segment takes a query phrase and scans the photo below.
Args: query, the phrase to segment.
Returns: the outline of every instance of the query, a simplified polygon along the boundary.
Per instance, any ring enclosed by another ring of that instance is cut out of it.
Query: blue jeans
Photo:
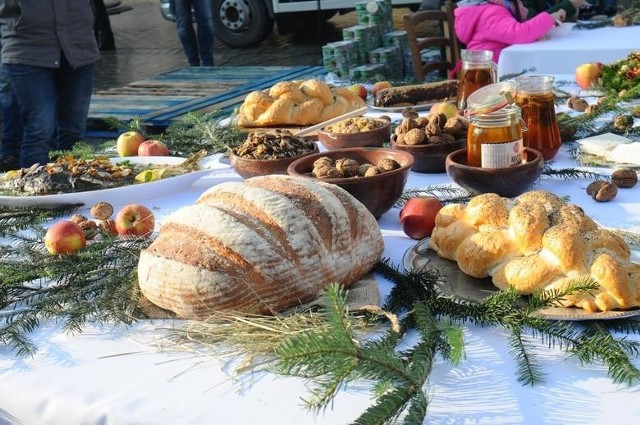
[[[0,62],[0,106],[2,111],[3,127],[3,134],[2,141],[0,145],[0,155],[5,156],[13,156],[19,159],[20,153],[20,147],[23,136],[23,128],[22,121],[16,97],[9,80],[9,76],[4,66]]]
[[[213,66],[214,25],[213,18],[212,0],[174,0],[174,12],[176,17],[177,33],[186,55],[189,65],[194,66]],[[193,14],[197,25],[197,37],[193,25]]]
[[[53,149],[68,150],[77,142],[83,140],[86,128],[88,112],[92,93],[95,70],[95,63],[72,69],[63,55],[60,68],[49,68],[18,64],[4,64],[10,77],[12,86],[19,103],[24,125],[24,132],[20,153],[20,167],[28,167],[36,163],[44,164],[49,161],[49,151]]]

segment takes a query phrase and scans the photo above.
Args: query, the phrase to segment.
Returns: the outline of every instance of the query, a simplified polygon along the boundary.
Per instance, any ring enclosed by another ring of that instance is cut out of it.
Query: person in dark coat
[[[20,167],[28,167],[36,163],[48,163],[50,149],[68,150],[77,142],[83,140],[94,81],[95,67],[100,55],[94,32],[95,15],[91,0],[0,0],[0,28],[2,47],[2,60],[18,103],[24,126],[24,131],[20,149]]]

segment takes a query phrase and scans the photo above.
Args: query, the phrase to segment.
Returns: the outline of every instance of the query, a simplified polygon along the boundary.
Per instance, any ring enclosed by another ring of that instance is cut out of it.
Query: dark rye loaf
[[[208,190],[193,205],[178,210],[165,220],[155,241],[141,253],[138,270],[139,282],[143,294],[153,303],[188,319],[204,319],[215,310],[229,310],[258,313],[272,313],[312,300],[330,283],[339,282],[348,287],[365,275],[382,256],[383,240],[376,220],[364,206],[344,190],[334,185],[286,176],[273,175],[220,184]]]

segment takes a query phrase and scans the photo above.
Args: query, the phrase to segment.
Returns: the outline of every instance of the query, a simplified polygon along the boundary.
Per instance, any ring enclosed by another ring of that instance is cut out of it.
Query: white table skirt
[[[87,326],[83,334],[69,335],[61,333],[56,325],[46,324],[31,335],[40,350],[33,358],[18,357],[6,347],[0,347],[0,424],[126,424],[255,425],[346,424],[356,419],[371,403],[371,386],[365,382],[354,383],[339,393],[333,405],[317,417],[305,410],[300,399],[308,394],[304,381],[260,372],[238,377],[228,365],[213,352],[197,353],[164,346],[163,340],[177,322],[169,320],[140,321],[131,326]],[[596,365],[582,367],[576,358],[567,358],[561,350],[550,348],[531,339],[546,374],[546,382],[532,387],[517,383],[515,364],[509,352],[506,333],[498,328],[463,325],[466,356],[457,368],[442,360],[437,361],[425,390],[430,400],[426,424],[561,424],[565,425],[600,424],[635,425],[640,423],[640,386],[629,388],[611,383],[605,367]],[[536,187],[567,197],[604,225],[640,229],[640,186],[620,191],[615,200],[608,203],[596,203],[585,193],[586,181],[543,178]],[[160,227],[166,216],[180,207],[192,204],[202,191],[221,181],[240,178],[232,172],[212,177],[204,177],[187,190],[169,196],[142,202],[154,209]],[[385,239],[384,256],[400,265],[403,253],[415,243],[401,232],[397,209],[392,209],[378,220]],[[411,172],[406,188],[419,188],[437,184],[451,184],[446,174],[420,174]],[[553,165],[558,168],[575,165],[565,150],[561,150]],[[379,277],[382,297],[388,295],[391,284]],[[640,358],[633,363],[640,368]],[[638,335],[628,337],[638,341]]]
[[[498,75],[519,73],[525,69],[535,68],[535,73],[546,74],[573,74],[576,67],[584,63],[593,62],[599,62],[607,64],[626,57],[631,51],[640,50],[640,26],[618,27],[606,27],[594,29],[575,29],[567,34],[526,44],[515,44],[504,49],[501,53],[498,64]]]

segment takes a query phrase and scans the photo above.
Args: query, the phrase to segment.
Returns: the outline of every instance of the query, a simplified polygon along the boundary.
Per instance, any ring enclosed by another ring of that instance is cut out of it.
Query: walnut
[[[443,128],[443,132],[446,133],[454,135],[459,133],[460,132],[464,129],[464,124],[462,120],[457,117],[450,117],[446,122]]]
[[[444,136],[447,134],[441,134],[443,135],[438,135],[430,136],[428,139],[428,144],[440,144],[447,143],[448,141]]]
[[[406,133],[412,129],[418,127],[418,125],[415,119],[411,118],[404,118],[400,124],[396,127],[395,132],[396,135],[402,134]]]
[[[591,104],[587,106],[587,108],[583,111],[588,114],[593,113],[599,109],[601,107],[597,104]]]
[[[318,168],[322,166],[333,166],[334,164],[332,159],[328,157],[320,157],[319,159],[315,160],[313,164],[313,168]]]
[[[328,166],[324,165],[317,168],[314,168],[312,172],[313,176],[317,178],[337,178],[341,177],[340,172],[333,166]]]
[[[410,118],[414,119],[418,117],[419,115],[415,108],[409,106],[405,108],[404,108],[401,114],[405,118]]]
[[[614,183],[602,181],[598,181],[591,183],[587,189],[587,193],[589,193],[589,187],[594,185],[591,189],[591,195],[593,199],[599,202],[606,202],[614,199],[617,194],[618,190],[617,186]],[[595,183],[600,183],[596,185]]]
[[[84,221],[86,221],[89,219],[85,216],[80,214],[73,214],[70,218],[69,220],[77,224],[79,224]]]
[[[427,116],[429,123],[431,123],[438,127],[440,129],[442,129],[447,121],[447,117],[445,114],[441,113],[429,113]]]
[[[397,135],[392,136],[392,137],[396,144],[406,144],[404,140],[404,137],[406,133],[402,133]]]
[[[619,188],[630,188],[634,187],[637,183],[638,179],[638,175],[634,170],[628,169],[618,169],[613,172],[611,176],[612,182]]]
[[[424,116],[421,116],[416,119],[416,123],[419,125],[417,126],[423,128],[426,127],[428,125],[429,121],[428,117]]]
[[[108,235],[113,236],[117,235],[117,232],[115,222],[113,219],[107,219],[105,220],[98,220],[97,222],[97,226],[101,233]]]
[[[635,118],[640,118],[640,105],[636,105],[631,108],[631,115]]]
[[[439,135],[442,133],[442,128],[434,121],[430,121],[426,128],[425,127],[425,132],[428,136]]]
[[[575,96],[570,96],[567,101],[567,107],[574,110],[578,112],[584,112],[589,105],[588,102],[581,98],[579,98]]]
[[[407,145],[416,145],[425,144],[427,140],[427,136],[424,130],[420,128],[415,128],[404,134],[403,143]]]
[[[92,206],[91,211],[90,211],[93,218],[100,220],[105,220],[110,218],[114,212],[113,208],[111,204],[107,202],[99,202]]]
[[[391,171],[397,169],[401,167],[399,163],[393,159],[387,158],[383,159],[378,162],[377,167],[381,172]]]
[[[364,174],[364,177],[368,177],[373,176],[380,174],[381,174],[381,172],[378,167],[372,165],[372,166],[368,168]]]
[[[374,165],[369,163],[364,163],[366,164],[361,164],[358,169],[358,176],[364,177],[365,175],[366,177],[366,173],[370,168],[375,167]]]
[[[352,177],[358,175],[358,169],[360,165],[356,160],[348,158],[342,158],[335,161],[335,167],[342,176],[347,177]]]
[[[99,230],[97,224],[92,220],[85,220],[79,223],[78,224],[78,225],[82,230],[86,239],[88,240],[92,239],[97,235]]]
[[[593,196],[602,185],[606,183],[606,181],[602,180],[596,180],[588,185],[586,189],[587,194]]]
[[[632,128],[634,124],[634,118],[629,114],[621,114],[614,117],[613,124],[615,129],[621,132],[625,132]]]

